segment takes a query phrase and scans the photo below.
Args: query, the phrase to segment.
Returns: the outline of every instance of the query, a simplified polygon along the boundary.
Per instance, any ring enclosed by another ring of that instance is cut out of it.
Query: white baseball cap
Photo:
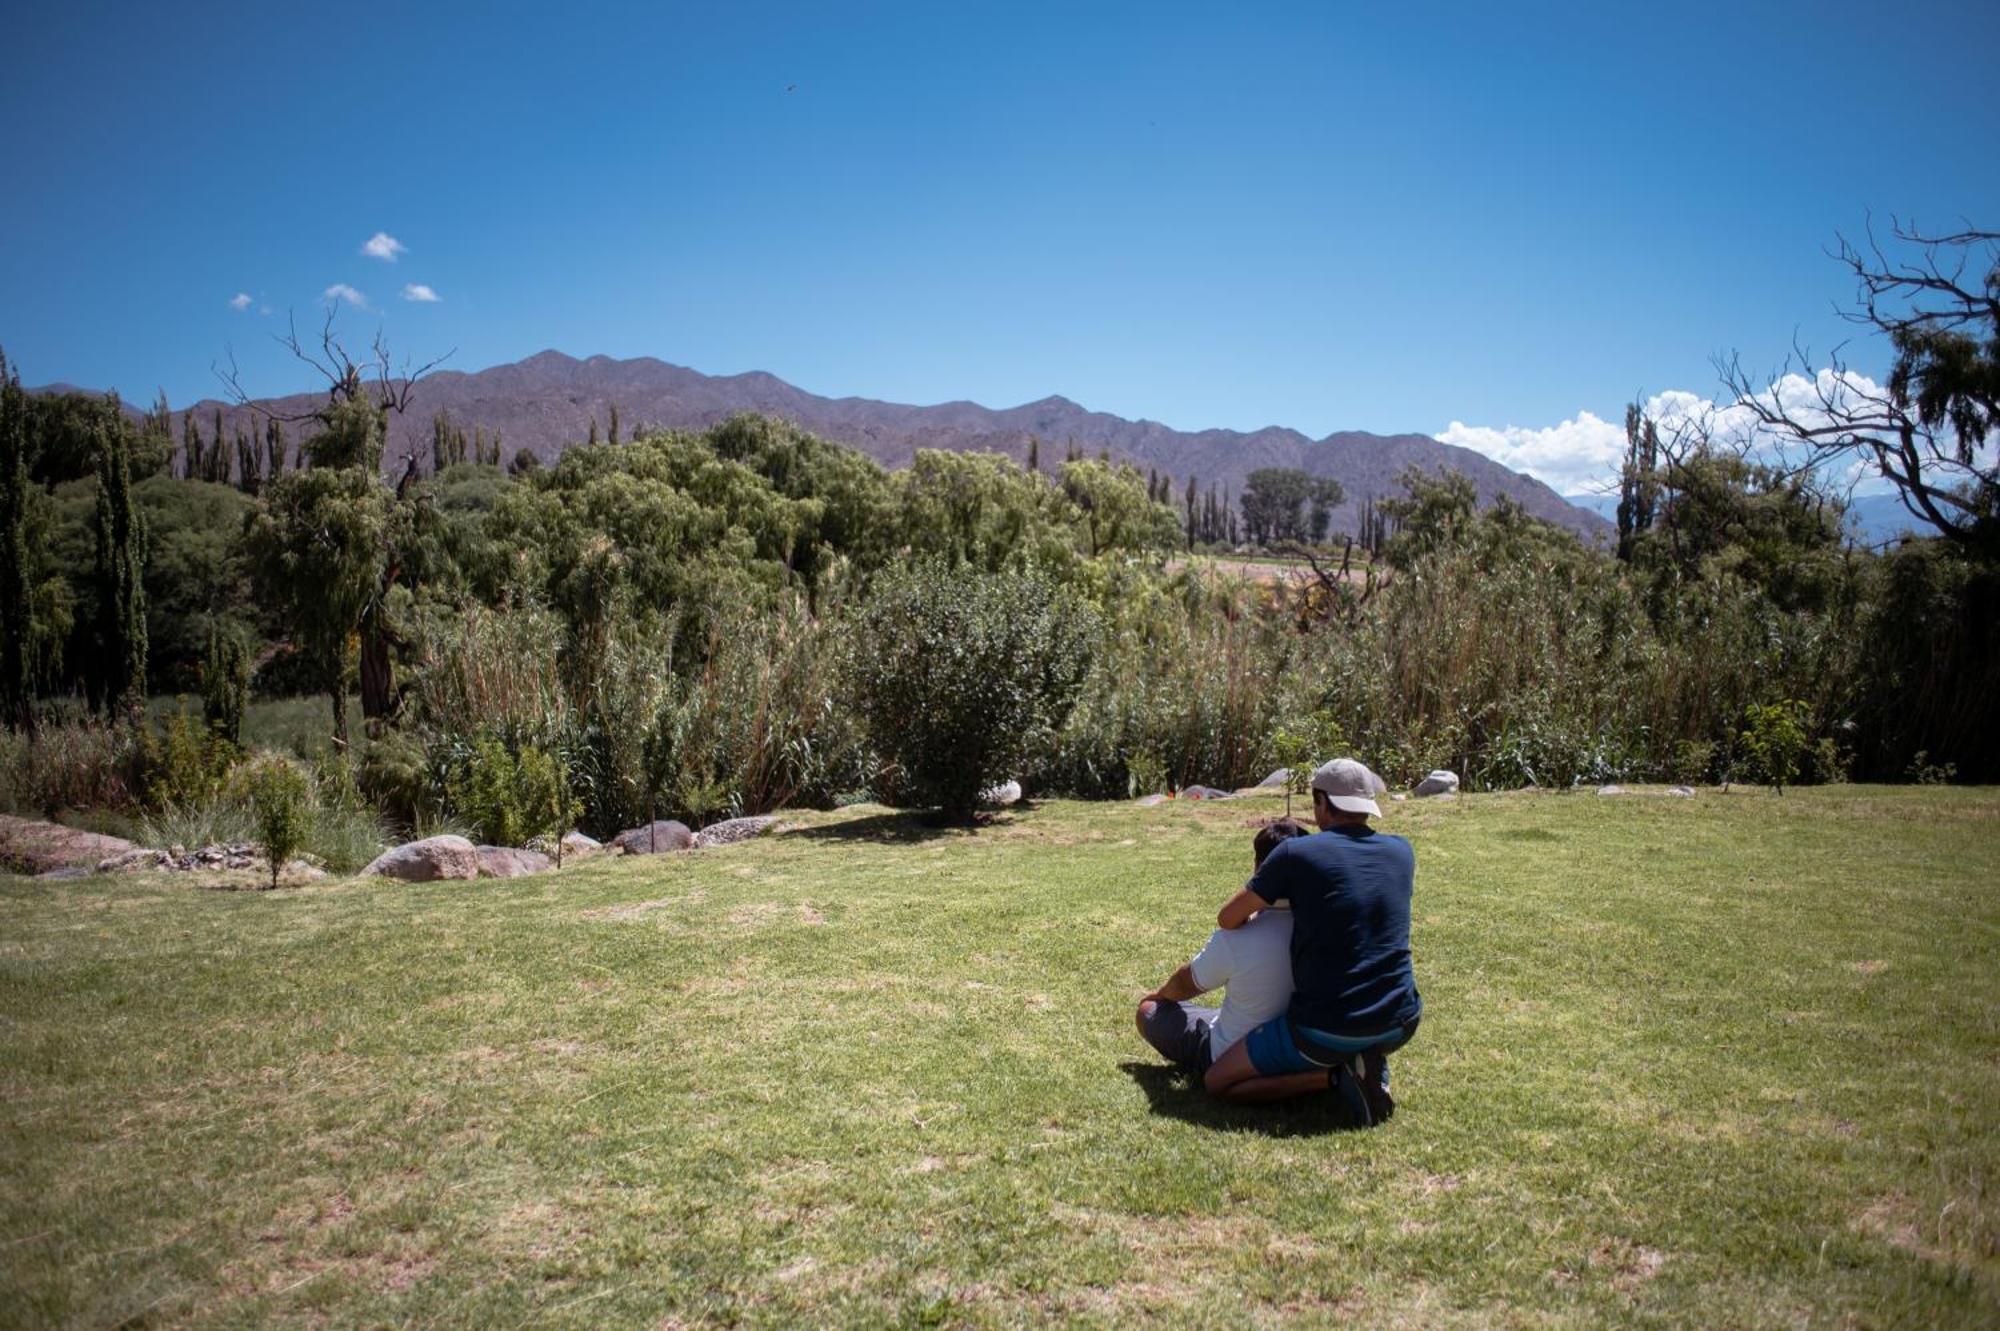
[[[1310,781],[1311,789],[1325,794],[1332,807],[1341,811],[1379,817],[1381,812],[1374,796],[1386,793],[1387,787],[1381,778],[1359,761],[1342,757],[1326,763],[1315,770]]]

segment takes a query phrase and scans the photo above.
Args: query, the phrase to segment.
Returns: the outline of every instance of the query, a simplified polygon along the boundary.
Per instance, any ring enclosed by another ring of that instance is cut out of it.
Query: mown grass
[[[1418,846],[1417,965],[1428,1008],[1420,1040],[1395,1060],[1399,1116],[1373,1132],[1338,1132],[1322,1106],[1221,1110],[1150,1058],[1129,1025],[1133,1001],[1193,949],[1248,864],[1249,828],[1277,799],[1154,808],[1057,803],[1011,812],[977,833],[935,832],[878,810],[800,816],[800,830],[740,847],[676,858],[597,860],[549,877],[463,886],[340,882],[274,893],[203,892],[180,877],[0,883],[0,1317],[14,1325],[996,1325],[1061,1321],[1104,1325],[1991,1326],[2000,1313],[1995,1141],[2000,1140],[1999,799],[1992,791],[1832,789],[1661,797],[1520,794],[1394,807],[1386,821]]]

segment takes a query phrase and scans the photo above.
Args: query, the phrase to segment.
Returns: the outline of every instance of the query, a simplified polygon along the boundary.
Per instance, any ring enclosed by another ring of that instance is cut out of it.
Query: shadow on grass
[[[934,840],[975,834],[1002,822],[1001,816],[988,812],[979,813],[970,821],[943,821],[934,813],[923,811],[891,811],[830,824],[789,829],[784,836],[840,843],[913,844]]]
[[[1226,1132],[1252,1132],[1276,1138],[1315,1136],[1358,1129],[1333,1095],[1314,1095],[1258,1106],[1229,1105],[1213,1099],[1203,1090],[1198,1077],[1188,1069],[1168,1064],[1128,1061],[1120,1065],[1147,1096],[1151,1113]]]

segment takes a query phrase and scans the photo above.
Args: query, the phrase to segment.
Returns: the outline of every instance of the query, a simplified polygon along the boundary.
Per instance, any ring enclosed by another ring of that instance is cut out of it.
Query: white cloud
[[[407,247],[386,232],[378,231],[362,246],[361,253],[367,256],[391,262],[395,261],[398,255],[407,252]]]
[[[239,292],[228,302],[233,309],[240,311],[246,310],[253,302],[253,297],[247,293]]]
[[[366,297],[359,291],[346,283],[335,283],[324,290],[323,299],[332,302],[344,302],[364,309],[368,307]]]
[[[427,284],[411,283],[405,285],[401,293],[404,300],[421,303],[438,303],[443,299]]]
[[[1615,478],[1625,444],[1623,425],[1603,420],[1589,411],[1581,411],[1573,418],[1547,428],[1470,426],[1456,420],[1436,437],[1440,442],[1467,448],[1547,484],[1564,495],[1594,493]]]
[[[1435,437],[1444,443],[1469,448],[1570,496],[1602,494],[1615,489],[1626,445],[1622,418],[1614,422],[1581,410],[1575,417],[1552,427],[1472,426],[1456,421]],[[1782,450],[1743,401],[1722,404],[1689,390],[1671,390],[1649,397],[1641,407],[1666,436],[1684,428],[1704,430],[1717,445],[1743,449],[1759,460],[1776,462]],[[1810,377],[1790,372],[1774,382],[1761,400],[1782,405],[1795,419],[1811,424],[1825,421],[1828,405],[1851,405],[1882,394],[1882,388],[1863,374],[1822,369]]]

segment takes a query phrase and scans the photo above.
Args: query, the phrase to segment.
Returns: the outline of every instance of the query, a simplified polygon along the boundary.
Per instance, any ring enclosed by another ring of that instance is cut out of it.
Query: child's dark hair
[[[1278,819],[1257,830],[1253,843],[1254,864],[1260,866],[1275,847],[1285,840],[1310,834],[1307,828],[1293,819]]]

